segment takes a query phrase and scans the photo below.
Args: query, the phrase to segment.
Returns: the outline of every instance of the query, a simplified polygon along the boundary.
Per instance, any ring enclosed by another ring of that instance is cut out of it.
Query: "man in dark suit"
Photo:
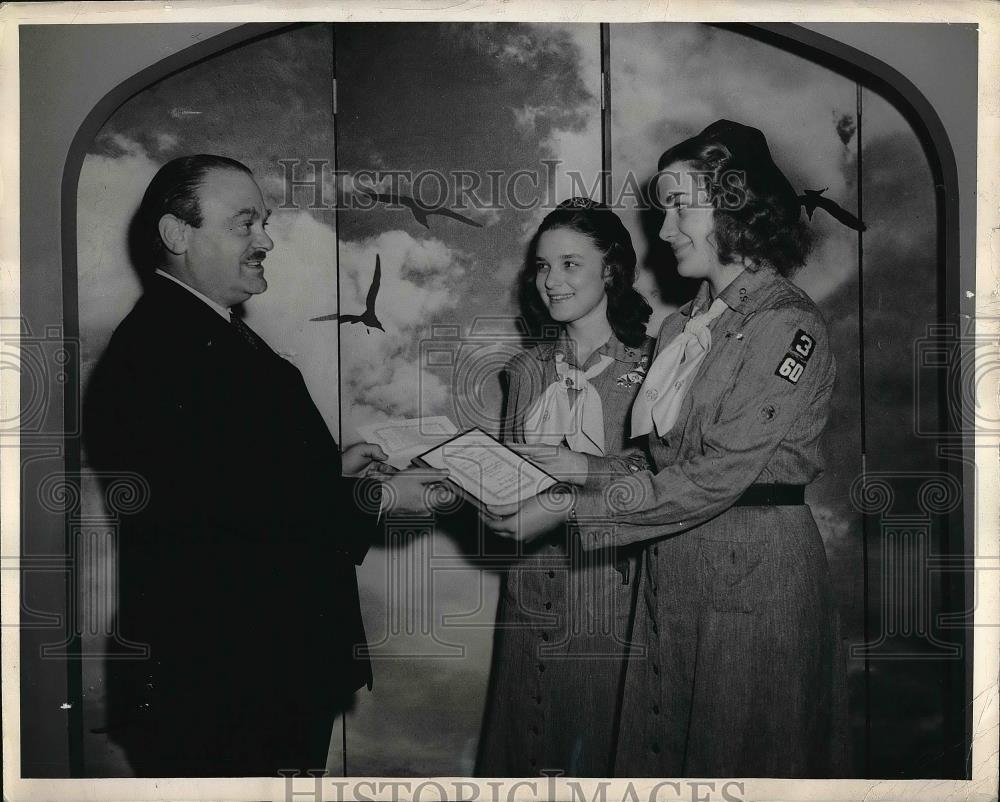
[[[273,352],[238,316],[238,305],[267,288],[263,263],[274,244],[265,229],[268,213],[260,190],[246,166],[220,156],[180,157],[162,167],[148,188],[132,229],[148,273],[145,293],[118,328],[91,379],[85,412],[88,457],[96,469],[133,472],[149,485],[149,503],[122,523],[119,540],[119,632],[151,648],[147,661],[108,661],[109,728],[139,776],[268,776],[282,769],[324,769],[334,717],[351,706],[354,691],[373,679],[367,659],[355,657],[355,646],[365,644],[355,571],[374,537],[379,516],[397,510],[426,510],[424,488],[444,474],[427,471],[380,472],[385,455],[374,445],[360,443],[341,454],[296,368]],[[343,478],[367,472],[371,478]]]

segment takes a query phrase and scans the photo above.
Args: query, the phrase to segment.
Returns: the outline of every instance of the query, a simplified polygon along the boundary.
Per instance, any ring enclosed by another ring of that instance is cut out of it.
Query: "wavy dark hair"
[[[668,149],[659,158],[657,181],[664,180],[666,168],[673,164],[684,163],[703,173],[704,184],[700,188],[714,207],[715,237],[719,260],[724,264],[746,261],[750,270],[767,265],[787,277],[804,265],[812,244],[810,232],[800,217],[800,202],[792,186],[773,160],[763,133],[757,129],[727,120],[719,120],[696,135]]]
[[[636,347],[641,345],[646,335],[646,325],[653,311],[645,299],[633,286],[636,278],[636,257],[630,234],[618,216],[605,205],[586,198],[573,198],[562,203],[545,217],[531,241],[519,286],[520,300],[533,334],[537,336],[550,336],[558,332],[539,295],[535,282],[537,272],[536,261],[537,246],[541,235],[553,229],[567,229],[587,236],[602,255],[603,263],[609,274],[606,283],[608,321],[619,340],[627,345]]]

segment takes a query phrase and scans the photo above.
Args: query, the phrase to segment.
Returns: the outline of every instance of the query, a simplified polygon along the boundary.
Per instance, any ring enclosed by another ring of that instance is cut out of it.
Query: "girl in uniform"
[[[614,772],[617,776],[682,776],[837,777],[845,768],[844,664],[839,650],[838,619],[824,547],[803,491],[821,473],[820,441],[836,374],[825,322],[811,299],[787,279],[806,260],[807,244],[795,191],[773,161],[762,132],[724,119],[665,152],[660,160],[655,192],[665,214],[659,236],[672,247],[680,275],[703,280],[696,297],[662,323],[654,359],[632,411],[631,434],[647,435],[654,468],[578,488],[572,503],[558,506],[536,497],[517,509],[497,509],[487,525],[499,534],[528,542],[561,520],[574,522],[584,550],[642,544],[644,550],[633,642],[625,683]]]
[[[566,483],[599,488],[609,475],[627,475],[649,466],[643,450],[628,446],[630,409],[650,359],[652,342],[644,332],[651,308],[634,289],[636,258],[628,231],[610,209],[582,197],[562,203],[545,218],[531,244],[521,293],[530,313],[559,335],[517,355],[505,368],[506,394],[502,438]],[[502,580],[491,678],[477,768],[478,776],[530,776],[549,769],[573,776],[607,776],[610,772],[635,593],[635,558],[630,567],[625,549],[582,550],[577,539],[568,539],[566,526],[557,526],[522,551]]]

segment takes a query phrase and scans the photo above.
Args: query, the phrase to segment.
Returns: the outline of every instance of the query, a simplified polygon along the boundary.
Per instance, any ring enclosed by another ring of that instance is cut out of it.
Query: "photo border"
[[[294,22],[382,21],[691,22],[754,23],[764,36],[779,36],[778,24],[801,22],[970,22],[979,24],[979,119],[978,124],[975,322],[977,338],[1000,337],[997,233],[1000,229],[996,144],[1000,139],[1000,7],[986,2],[889,2],[872,9],[842,2],[812,2],[808,7],[780,2],[634,2],[630,0],[593,0],[585,5],[547,0],[483,0],[450,6],[411,1],[406,9],[400,3],[363,1],[288,6],[266,1],[245,5],[214,5],[207,3],[63,3],[9,4],[0,9],[0,102],[5,110],[18,110],[18,26],[25,24],[121,24],[154,22],[257,23],[257,37]],[[323,779],[319,798],[314,795],[314,779],[160,779],[41,780],[20,778],[20,635],[20,576],[17,567],[21,500],[19,448],[15,442],[0,453],[0,482],[4,491],[0,508],[0,553],[4,562],[0,604],[3,623],[2,668],[4,796],[9,799],[367,799],[383,798],[387,789],[408,800],[400,778]],[[997,662],[1000,589],[995,581],[1000,513],[995,435],[980,430],[973,447],[976,462],[975,593],[972,711],[972,780],[777,780],[737,778],[743,799],[891,800],[996,799],[998,764]],[[0,318],[8,320],[20,317],[19,114],[7,113],[0,124]],[[96,105],[75,137],[69,160],[79,157],[80,165],[66,164],[62,182],[63,209],[76,209],[76,186],[83,152],[102,123],[126,99],[152,82],[145,74],[167,63],[163,76],[246,40],[241,26],[172,55],[131,77]],[[522,781],[504,780],[499,799],[594,799],[600,780],[534,779],[537,791]],[[432,779],[447,791],[464,788],[465,798],[494,799],[500,782],[462,778],[410,778],[421,799],[438,799]],[[607,800],[626,798],[629,783],[642,800],[664,779],[619,780],[607,786]],[[987,374],[979,388],[981,421],[997,420],[997,378]],[[61,231],[65,268],[76,267],[76,215]],[[0,394],[13,409],[20,403],[20,383],[12,371],[1,371]],[[939,246],[957,262],[960,231],[945,226]],[[698,780],[679,780],[687,795],[660,794],[660,799],[698,799]],[[76,320],[76,296],[63,287],[65,321]],[[955,285],[944,297],[949,311],[955,314],[960,288]],[[911,82],[900,75],[886,84],[890,93]],[[918,94],[940,127],[936,111]],[[956,169],[946,135],[943,143]],[[191,59],[192,48],[204,55]]]

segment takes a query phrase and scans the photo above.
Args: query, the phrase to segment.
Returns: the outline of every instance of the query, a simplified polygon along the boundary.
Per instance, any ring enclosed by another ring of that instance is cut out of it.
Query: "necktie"
[[[559,445],[564,440],[573,451],[600,456],[605,454],[603,411],[602,401],[596,389],[589,381],[604,371],[614,360],[610,356],[602,355],[597,363],[586,371],[571,367],[560,354],[556,354],[556,378],[528,411],[524,425],[526,442]],[[571,405],[568,390],[577,390],[576,402]]]
[[[711,347],[712,338],[709,326],[728,306],[721,298],[716,298],[707,311],[692,317],[686,324],[683,331],[657,356],[650,367],[640,392],[633,406],[631,424],[631,433],[633,438],[650,432],[655,428],[657,435],[662,437],[673,427],[690,384]]]
[[[264,341],[237,315],[231,309],[230,314],[230,321],[237,333],[249,346],[258,351],[269,351],[270,349]]]

